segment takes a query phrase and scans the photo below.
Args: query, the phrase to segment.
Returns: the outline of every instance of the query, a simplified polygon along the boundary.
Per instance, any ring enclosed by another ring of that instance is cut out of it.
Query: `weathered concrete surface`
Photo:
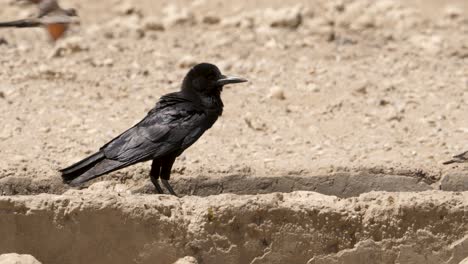
[[[246,194],[262,194],[276,192],[312,191],[328,195],[332,195],[344,198],[356,196],[371,191],[400,191],[404,192],[417,191],[423,191],[439,189],[439,175],[418,170],[386,169],[375,167],[369,168],[349,168],[336,172],[322,172],[302,173],[298,175],[270,176],[272,177],[252,175],[251,172],[245,173],[233,173],[228,175],[206,176],[192,176],[176,175],[172,177],[171,182],[178,194],[185,195],[210,196],[223,193]],[[62,194],[70,187],[62,183],[61,179],[57,174],[56,177],[48,179],[11,176],[0,178],[0,195],[26,195],[43,193]],[[134,193],[154,193],[154,187],[147,176],[149,172],[145,170],[137,180],[129,179],[123,182]],[[117,184],[117,177],[106,176],[109,181]],[[456,191],[463,191],[468,190],[468,185],[466,188],[460,187]],[[442,186],[450,189],[451,184],[445,184]],[[464,176],[460,176],[462,180]]]
[[[210,177],[181,177],[173,180],[175,188],[181,193],[202,196],[213,195],[223,193],[250,194],[257,194],[277,192],[281,192],[285,193],[295,191],[312,191],[328,195],[332,195],[344,198],[358,196],[363,193],[374,191],[400,191],[405,192],[434,190],[436,187],[433,180],[425,178],[415,172],[401,171],[392,173],[375,171],[369,169],[350,172],[342,172],[330,174],[320,174],[297,176],[299,175],[289,175],[281,177],[261,177],[242,175],[232,175],[218,178]],[[155,189],[152,185],[150,189]]]
[[[364,263],[363,259],[373,258],[382,263],[444,263],[457,264],[468,256],[468,192],[458,193],[435,191],[416,193],[396,193],[374,192],[352,198],[344,199],[311,192],[275,193],[255,196],[226,194],[206,197],[187,196],[181,199],[162,195],[130,195],[127,191],[111,192],[103,185],[84,191],[69,191],[62,195],[43,194],[35,196],[0,196],[0,252],[29,252],[45,263],[172,263],[185,256],[193,256],[201,263],[311,263]]]
[[[454,172],[444,176],[441,180],[440,185],[441,190],[454,191],[467,191],[468,189],[468,174],[467,172],[461,173],[463,172]]]

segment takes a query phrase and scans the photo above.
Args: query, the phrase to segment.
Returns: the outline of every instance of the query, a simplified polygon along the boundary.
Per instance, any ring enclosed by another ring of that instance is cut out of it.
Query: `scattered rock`
[[[62,40],[64,41],[59,42],[57,46],[54,49],[50,56],[50,57],[54,58],[59,57],[63,57],[76,53],[89,50],[82,38],[80,37],[74,36],[76,37],[72,37]]]
[[[276,40],[274,39],[270,39],[270,40],[266,42],[264,46],[268,48],[278,48],[278,44]]]
[[[284,28],[295,29],[301,25],[302,21],[302,16],[300,11],[300,7],[295,7],[291,8],[287,8],[274,10],[275,9],[269,9],[265,10],[264,14],[264,18],[268,21],[269,26],[275,28]]]
[[[163,23],[156,17],[147,17],[149,18],[145,18],[142,24],[143,29],[149,31],[164,31],[165,28],[164,27]]]
[[[23,52],[27,52],[31,50],[31,46],[29,44],[25,43],[20,43],[19,45],[18,43],[17,49],[18,47],[18,51]]]
[[[188,10],[184,8],[180,8],[175,5],[170,5],[163,9],[165,16],[163,19],[163,22],[164,26],[169,27],[173,26],[186,24],[191,25],[195,24],[196,22],[194,14]]]
[[[267,125],[261,120],[257,117],[249,113],[248,112],[244,119],[245,122],[249,128],[255,131],[266,131],[267,129]]]
[[[46,79],[52,79],[59,75],[60,73],[52,68],[45,64],[41,64],[37,69],[37,75]]]
[[[215,24],[219,24],[221,20],[220,18],[216,16],[212,16],[208,15],[209,16],[204,16],[202,19],[202,21],[203,23],[212,25]]]
[[[359,30],[376,27],[375,16],[375,15],[367,13],[365,13],[354,20],[351,26],[352,29]]]
[[[190,55],[186,55],[188,56],[185,56],[179,60],[178,65],[181,68],[190,68],[197,64],[198,63],[196,59],[192,56]]]
[[[285,100],[286,99],[284,91],[281,87],[277,86],[274,86],[270,91],[268,95],[269,99],[270,98],[281,100]]]
[[[90,60],[90,64],[93,66],[97,67],[101,67],[105,66],[108,67],[112,67],[114,64],[114,60],[111,58],[107,58],[105,59],[94,59]]]
[[[0,264],[41,264],[38,260],[33,257],[33,256],[26,254],[8,253],[10,254],[4,254],[0,255]]]
[[[222,71],[230,71],[233,67],[233,63],[230,61],[220,61],[218,64],[219,68],[223,70],[220,71],[224,72]],[[467,80],[467,85],[468,83],[468,78]]]
[[[466,174],[454,172],[444,176],[441,180],[440,185],[440,189],[446,191],[460,191],[460,192],[464,191],[468,191],[468,177],[466,177]]]
[[[451,55],[459,58],[462,59],[468,58],[468,46],[463,46],[456,48],[452,50]]]
[[[459,263],[460,264],[468,264],[468,257],[466,258]]]
[[[320,88],[314,83],[311,83],[306,86],[306,90],[309,91],[317,93],[320,92]]]
[[[410,43],[414,45],[416,47],[432,55],[436,55],[440,53],[442,49],[443,45],[443,39],[439,36],[430,36],[420,35],[416,35],[414,36],[413,36],[409,39]]]
[[[99,181],[101,182],[97,182],[90,185],[87,190],[91,192],[104,192],[109,191],[113,189],[115,185],[116,184],[110,181]],[[71,192],[76,191],[74,190],[70,190]]]
[[[248,28],[249,29],[253,28],[255,24],[254,16],[252,16],[244,14],[239,15],[223,19],[221,22],[222,25],[228,27]]]
[[[143,24],[141,21],[140,17],[133,15],[134,16],[129,16],[122,18],[123,17],[113,19],[106,23],[104,27],[105,30],[103,35],[107,38],[112,39],[117,37],[122,38],[131,38],[140,39],[145,36],[145,29]]]
[[[186,257],[180,259],[173,263],[174,264],[198,264],[198,262],[195,258],[190,256],[186,256]]]
[[[134,6],[132,2],[125,2],[120,5],[117,6],[116,10],[117,14],[125,16],[132,15],[136,15],[140,17],[142,17],[142,11],[135,6]]]
[[[449,5],[451,6],[447,6],[444,11],[444,16],[450,19],[457,19],[463,15],[463,10],[459,6]]]
[[[359,263],[359,261],[352,261],[355,259],[366,259],[370,256],[378,256],[380,263],[391,263],[393,258],[392,254],[386,253],[384,249],[383,251],[380,246],[372,240],[364,240],[366,241],[359,242],[354,248],[341,251],[337,253],[324,256],[317,256],[308,261],[307,264],[344,263]]]
[[[0,38],[0,45],[8,45],[8,42],[5,38],[1,37]]]
[[[302,8],[297,6],[295,7],[279,9],[269,9],[244,13],[231,17],[223,19],[221,23],[226,26],[231,26],[243,28],[252,28],[256,27],[258,32],[268,33],[273,31],[270,29],[276,28],[296,29],[303,23]],[[217,23],[216,20],[212,21]]]

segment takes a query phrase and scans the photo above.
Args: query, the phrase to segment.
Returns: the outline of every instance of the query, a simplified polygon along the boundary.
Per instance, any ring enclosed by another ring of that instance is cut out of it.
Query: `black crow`
[[[96,153],[66,168],[61,170],[63,180],[70,185],[75,186],[107,173],[141,162],[152,160],[150,178],[158,193],[164,193],[158,182],[159,178],[171,194],[176,195],[169,183],[171,168],[176,158],[203,135],[216,121],[223,111],[223,103],[220,96],[224,85],[236,83],[247,82],[242,78],[224,76],[214,64],[202,63],[193,67],[184,78],[180,91],[162,96],[154,108],[150,110],[146,117],[134,126],[106,144]]]

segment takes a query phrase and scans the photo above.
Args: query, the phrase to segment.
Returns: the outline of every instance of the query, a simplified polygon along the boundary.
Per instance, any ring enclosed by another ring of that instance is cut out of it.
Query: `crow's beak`
[[[222,79],[217,80],[216,83],[217,85],[221,86],[229,84],[238,83],[246,82],[249,81],[243,78],[231,76],[224,76],[224,75],[220,78]]]

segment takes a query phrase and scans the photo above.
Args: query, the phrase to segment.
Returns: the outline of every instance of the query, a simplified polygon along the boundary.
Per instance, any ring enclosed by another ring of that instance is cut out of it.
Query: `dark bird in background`
[[[223,103],[220,96],[224,85],[246,82],[243,78],[224,76],[214,64],[202,63],[193,67],[184,78],[180,91],[162,96],[154,108],[150,110],[146,117],[134,126],[101,147],[98,152],[66,168],[61,170],[63,181],[73,186],[76,186],[102,175],[118,170],[137,163],[152,160],[150,178],[158,193],[164,193],[158,182],[159,178],[170,193],[176,195],[169,183],[171,169],[176,158],[186,149],[199,139],[216,121],[223,111]]]
[[[442,164],[446,165],[454,163],[468,163],[468,151],[467,151],[460,154],[453,156],[451,160],[445,162]]]
[[[0,22],[0,27],[16,27],[20,28],[39,27],[44,27],[49,34],[52,40],[55,41],[62,37],[69,27],[70,24],[75,22],[72,18],[77,16],[76,10],[72,8],[70,9],[62,9],[56,0],[32,0],[30,1],[38,4],[39,13],[36,17],[24,19],[8,22]]]

